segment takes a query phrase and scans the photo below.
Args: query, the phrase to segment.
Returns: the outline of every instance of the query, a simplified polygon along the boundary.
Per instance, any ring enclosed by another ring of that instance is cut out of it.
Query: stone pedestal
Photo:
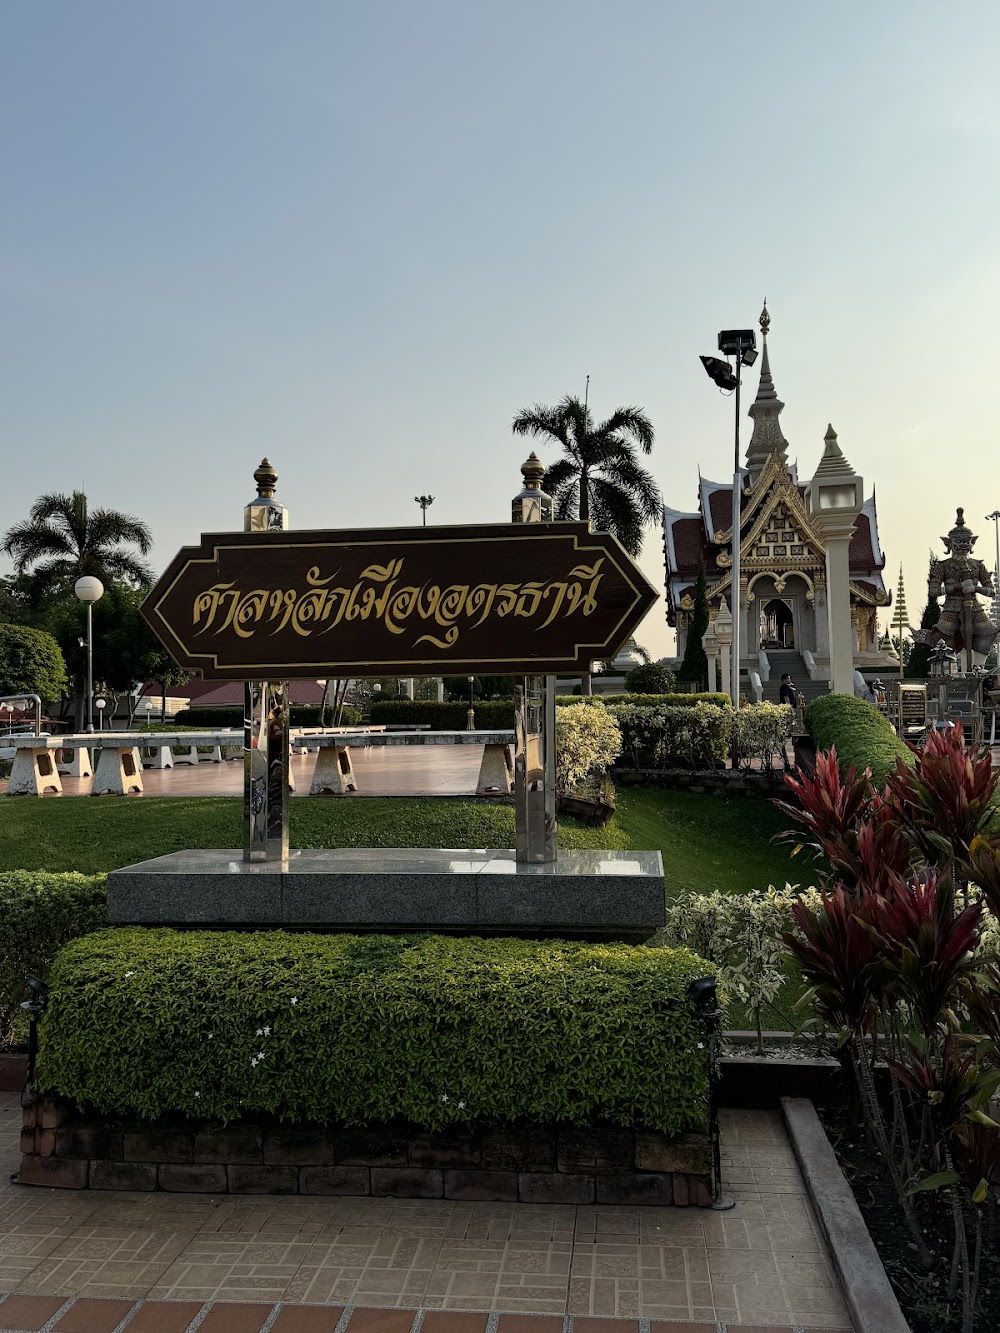
[[[660,852],[563,850],[556,861],[531,864],[517,861],[514,850],[364,849],[302,850],[279,862],[247,863],[236,849],[180,851],[110,873],[108,880],[109,919],[112,923],[209,927],[264,926],[368,932],[428,931],[461,934],[499,934],[643,942],[664,925],[665,893]]]

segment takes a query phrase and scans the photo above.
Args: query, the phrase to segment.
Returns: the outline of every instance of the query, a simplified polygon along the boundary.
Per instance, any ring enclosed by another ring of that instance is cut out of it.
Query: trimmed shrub
[[[726,707],[700,702],[692,706],[611,705],[607,710],[621,728],[624,755],[628,766],[639,769],[660,769],[681,766],[697,769],[712,768],[725,761],[732,729],[732,712],[727,698]]]
[[[601,778],[621,752],[622,744],[621,732],[617,722],[604,708],[597,709],[578,704],[556,707],[556,795],[561,800],[587,778]]]
[[[241,705],[183,709],[176,714],[174,720],[177,725],[199,729],[243,728],[245,712]],[[290,709],[290,725],[295,726],[319,726],[319,706],[293,704]],[[342,709],[341,725],[349,726],[361,723],[361,712],[348,704]],[[327,710],[328,725],[333,711],[329,704]]]
[[[890,773],[894,772],[897,758],[901,758],[911,768],[914,763],[913,751],[897,737],[889,720],[873,705],[864,700],[846,694],[828,694],[818,698],[805,710],[805,725],[815,743],[817,751],[828,751],[836,745],[838,763],[843,773],[853,764],[860,773],[867,767],[871,767],[873,784],[880,790]]]
[[[0,873],[0,1040],[9,1039],[16,1025],[21,1028],[19,1005],[28,997],[27,974],[45,977],[57,952],[69,940],[106,927],[106,876],[36,871],[9,871]]]
[[[360,936],[129,928],[105,931],[67,944],[52,969],[50,1001],[41,1025],[39,1075],[43,1091],[104,1111],[154,1118],[169,1112],[229,1121],[259,1112],[298,1122],[384,1122],[399,1116],[432,1129],[463,1121],[526,1118],[581,1122],[596,1114],[624,1124],[638,1123],[669,1133],[705,1126],[707,1083],[703,1030],[688,995],[689,984],[710,969],[689,951],[610,944],[430,936]]]
[[[760,760],[764,767],[769,767],[774,756],[784,757],[785,742],[791,734],[793,722],[793,711],[790,705],[764,702],[738,709],[734,719],[738,750],[742,761],[748,765],[754,760]]]
[[[468,701],[450,702],[397,700],[381,700],[371,703],[370,720],[372,724],[415,725],[430,725],[433,730],[466,730]],[[475,724],[477,730],[511,730],[514,726],[514,700],[500,700],[480,701],[475,702]]]
[[[556,701],[557,705],[568,705],[580,703],[608,706],[622,704],[631,704],[646,707],[656,706],[675,707],[692,707],[700,703],[707,703],[722,707],[731,707],[731,700],[728,694],[717,692],[678,693],[663,694],[623,693],[600,694],[589,696],[557,696]]]

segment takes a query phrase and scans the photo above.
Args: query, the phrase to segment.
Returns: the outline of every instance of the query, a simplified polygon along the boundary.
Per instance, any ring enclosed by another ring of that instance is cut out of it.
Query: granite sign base
[[[113,924],[243,928],[277,927],[358,932],[428,931],[438,933],[514,935],[639,942],[647,939],[665,924],[665,894],[661,853],[649,851],[566,850],[551,864],[517,864],[513,850],[378,849],[312,850],[294,851],[284,863],[245,863],[237,850],[193,850],[173,853],[112,872],[108,878],[108,917]]]

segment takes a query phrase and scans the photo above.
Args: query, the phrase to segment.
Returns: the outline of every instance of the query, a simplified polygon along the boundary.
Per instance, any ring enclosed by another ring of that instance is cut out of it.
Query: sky
[[[0,427],[4,457],[3,528],[22,518],[42,491],[85,489],[91,502],[139,514],[153,527],[156,569],[203,532],[238,528],[259,459],[270,457],[294,528],[418,523],[417,494],[432,493],[431,523],[506,522],[529,445],[509,430],[516,411],[585,390],[598,417],[627,404],[643,407],[657,430],[650,466],[670,506],[694,508],[698,471],[722,481],[732,468],[732,411],[698,366],[721,328],[755,325],[765,293],[772,318],[769,343],[784,432],[805,479],[816,468],[828,422],[877,501],[890,588],[902,561],[912,618],[924,605],[927,558],[963,504],[989,567],[995,562],[993,527],[982,516],[1000,506],[996,437],[1000,319],[1000,5],[887,0],[712,6],[665,0],[504,0],[352,0],[49,1],[0,11]],[[636,636],[657,657],[673,647],[660,601]],[[640,563],[659,589],[663,583],[661,532],[650,528]]]

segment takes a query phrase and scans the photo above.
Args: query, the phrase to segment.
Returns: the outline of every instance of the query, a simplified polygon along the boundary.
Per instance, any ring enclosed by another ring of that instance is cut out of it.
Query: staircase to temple
[[[803,657],[795,650],[775,650],[768,649],[767,654],[770,665],[770,678],[763,683],[763,700],[778,704],[782,674],[788,673],[801,698],[808,704],[820,695],[829,692],[828,682],[810,680]]]

